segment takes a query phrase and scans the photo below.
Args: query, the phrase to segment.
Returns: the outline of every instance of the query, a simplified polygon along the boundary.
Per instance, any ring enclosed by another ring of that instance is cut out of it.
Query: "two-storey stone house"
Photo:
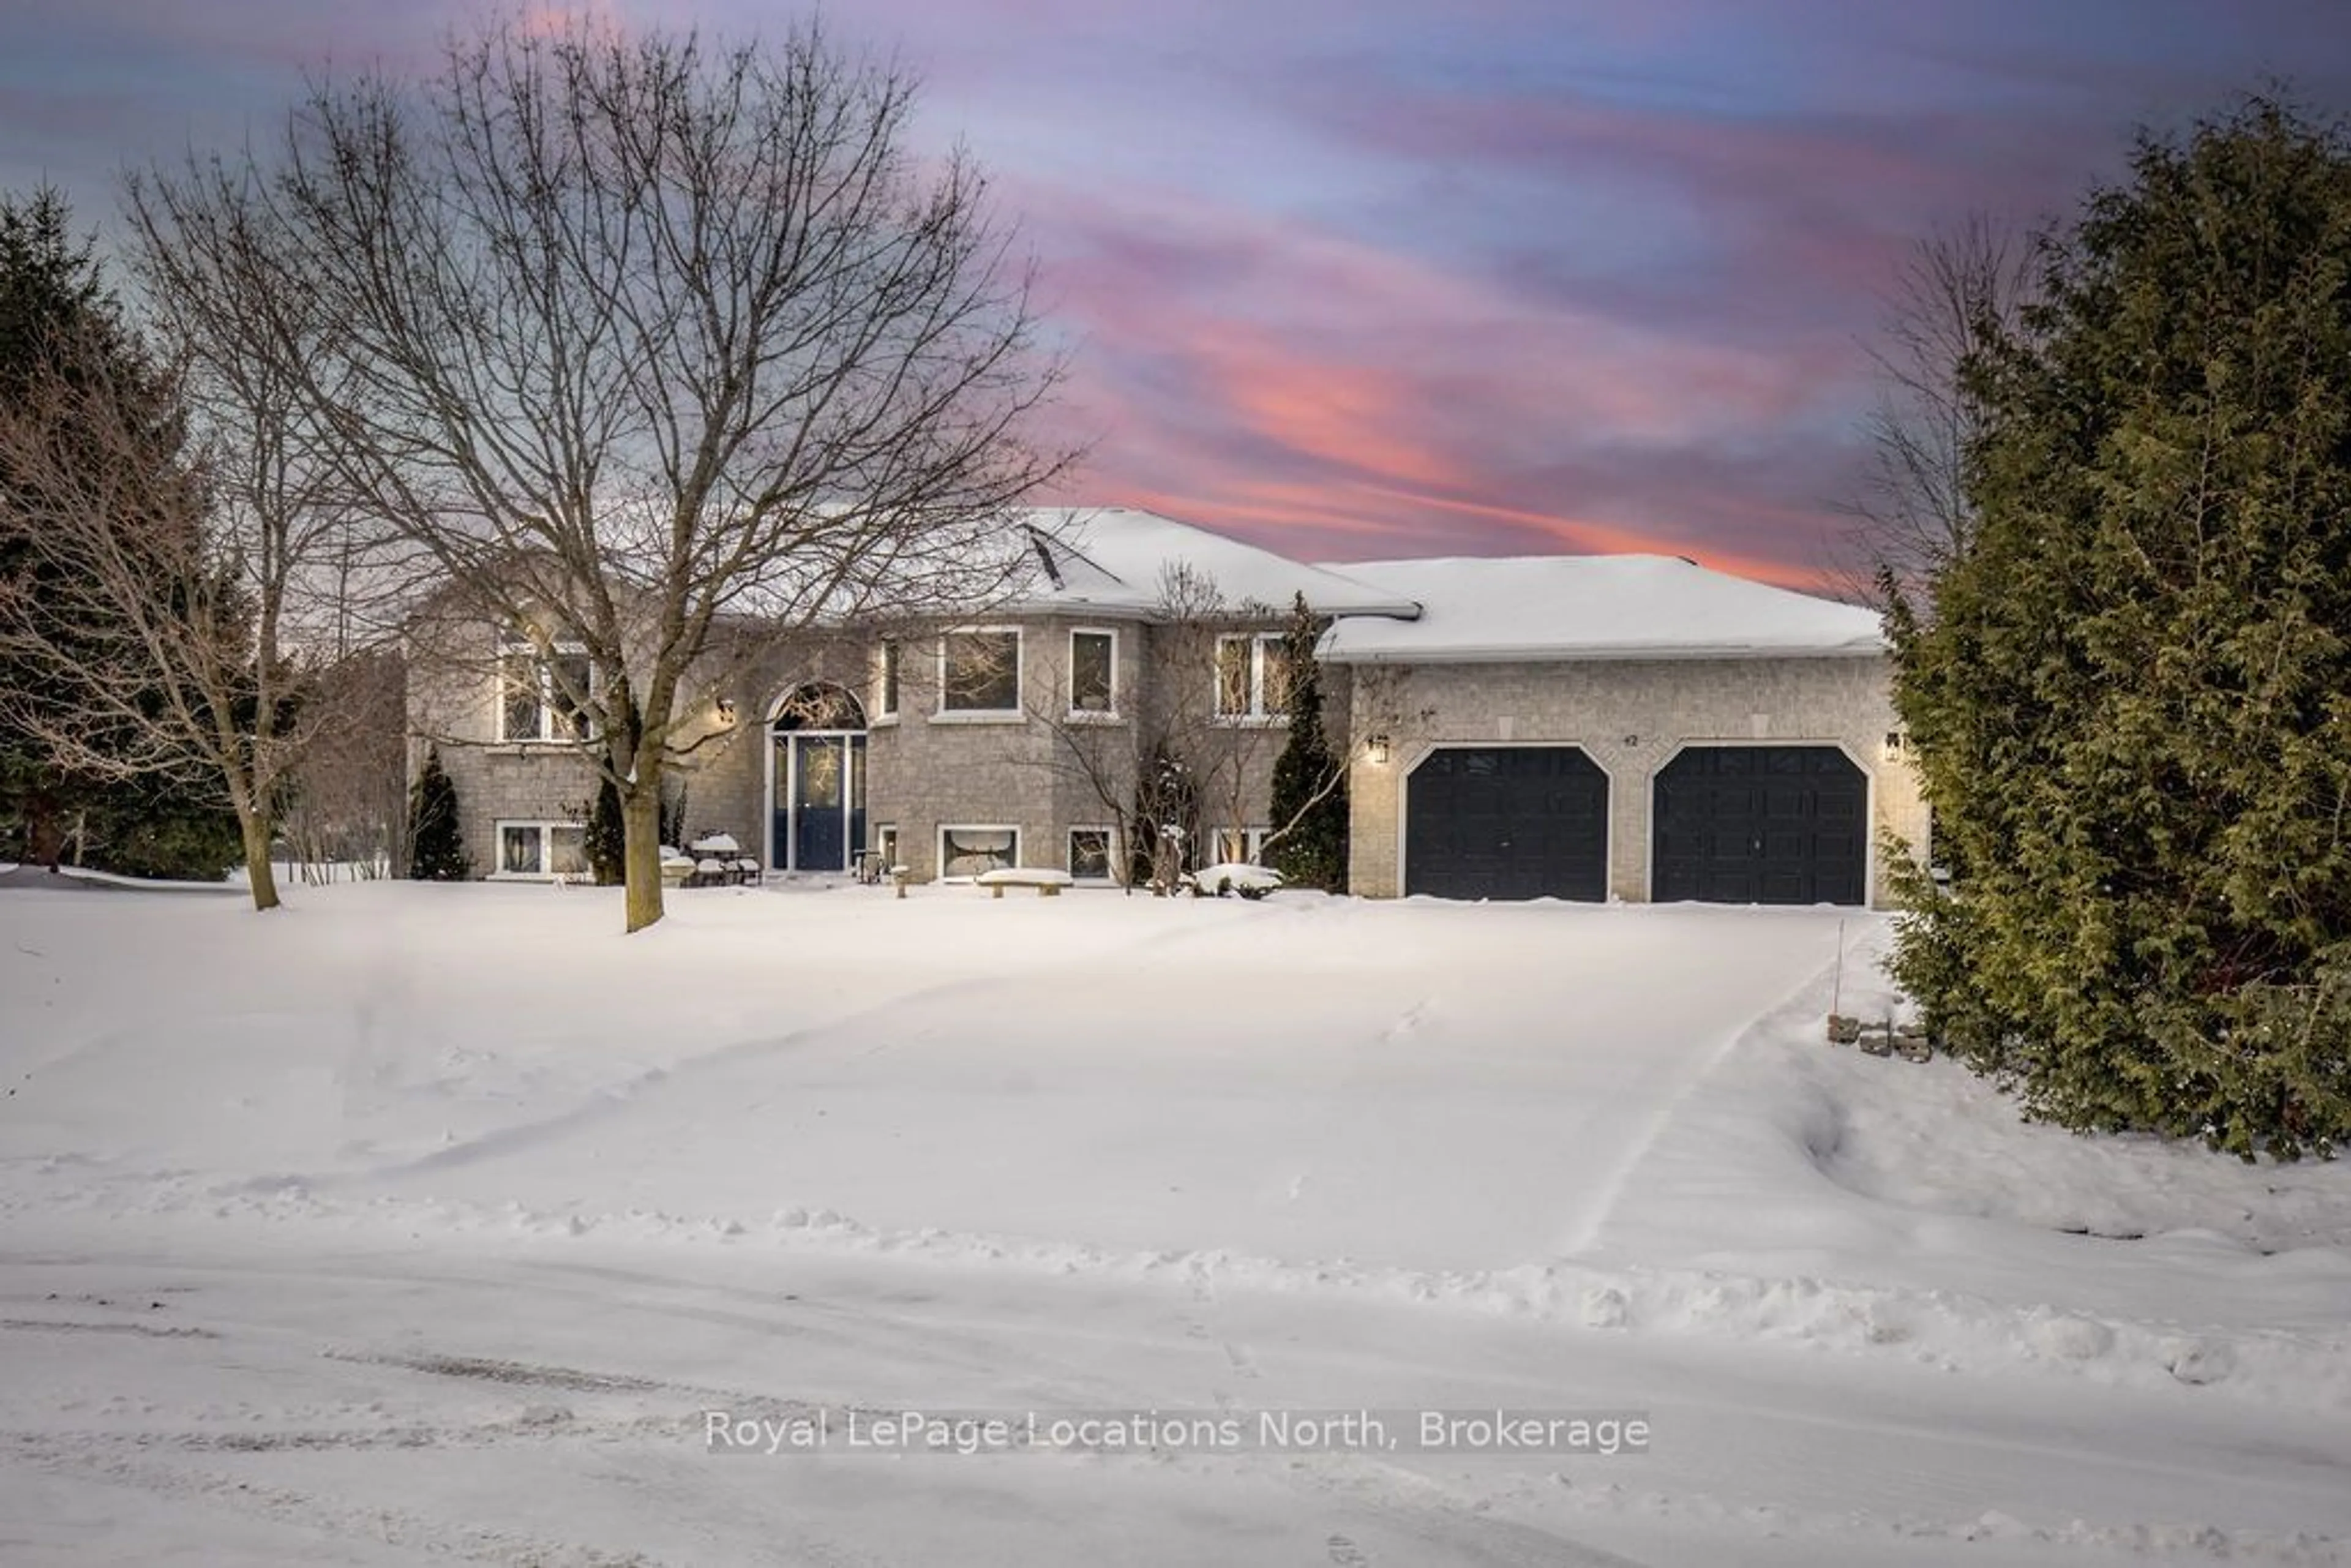
[[[1279,638],[1300,597],[1317,616],[1414,613],[1413,605],[1345,577],[1144,511],[1087,508],[1030,510],[1007,522],[1024,565],[1014,587],[966,618],[824,630],[778,648],[711,703],[708,739],[675,774],[688,839],[724,831],[773,873],[840,873],[865,862],[904,867],[915,880],[956,879],[1006,864],[1064,868],[1082,881],[1117,882],[1132,862],[1121,828],[1134,808],[1138,773],[1171,746],[1196,777],[1200,839],[1186,859],[1244,858],[1261,841],[1270,769],[1287,734]],[[565,682],[525,654],[497,668],[476,657],[437,660],[417,653],[410,710],[419,746],[436,744],[457,789],[463,834],[482,875],[528,877],[582,871],[582,824],[596,786],[559,692],[591,684],[584,670]],[[495,627],[463,634],[487,647]]]
[[[1013,591],[965,619],[837,629],[779,651],[711,705],[709,741],[680,772],[686,833],[727,832],[771,874],[837,874],[871,861],[923,881],[963,879],[1000,866],[1053,867],[1105,884],[1125,876],[1138,847],[1123,841],[1141,773],[1176,753],[1197,799],[1193,862],[1255,857],[1266,830],[1270,767],[1285,741],[1280,633],[1296,598],[1331,622],[1322,647],[1328,727],[1350,771],[1353,891],[1365,895],[1876,904],[1886,897],[1883,842],[1924,846],[1927,822],[1891,706],[1884,644],[1872,613],[1656,557],[1555,557],[1311,566],[1151,513],[1113,508],[1029,511],[1007,522],[1031,566]],[[524,661],[508,673],[415,680],[412,725],[440,742],[478,871],[492,876],[545,876],[580,870],[580,825],[594,788],[550,683]]]

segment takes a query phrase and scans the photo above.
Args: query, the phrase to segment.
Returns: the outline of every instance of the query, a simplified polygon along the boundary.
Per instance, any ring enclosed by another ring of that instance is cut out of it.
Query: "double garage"
[[[1869,779],[1842,748],[1827,744],[1684,746],[1647,780],[1648,897],[1657,902],[1691,901],[1763,904],[1863,904],[1868,899]],[[1610,888],[1611,820],[1618,820],[1609,774],[1581,747],[1555,745],[1439,745],[1422,757],[1404,780],[1403,893],[1451,898],[1605,900]]]
[[[1928,853],[1930,825],[1895,708],[1886,641],[1876,612],[1656,556],[1556,556],[1354,564],[1344,569],[1419,605],[1417,617],[1343,617],[1328,632],[1322,656],[1346,672],[1349,732],[1357,741],[1350,774],[1350,884],[1359,895],[1861,906],[1891,899],[1882,841]]]

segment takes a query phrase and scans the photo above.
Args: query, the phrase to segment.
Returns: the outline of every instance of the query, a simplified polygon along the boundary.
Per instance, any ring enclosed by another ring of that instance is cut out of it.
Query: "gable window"
[[[501,821],[496,823],[498,855],[496,874],[503,877],[530,878],[586,876],[590,872],[585,847],[585,828],[579,822]]]
[[[1111,717],[1117,712],[1115,685],[1116,634],[1109,631],[1081,630],[1071,632],[1069,711],[1072,716]]]
[[[1289,699],[1288,659],[1282,638],[1277,634],[1231,634],[1218,637],[1216,653],[1216,716],[1225,719],[1271,719],[1286,716]]]
[[[941,712],[1006,714],[1019,710],[1021,634],[1014,629],[987,629],[949,632],[941,638]]]
[[[939,875],[944,879],[965,880],[990,871],[1019,866],[1019,830],[1012,827],[945,826],[940,829]]]
[[[581,704],[593,690],[595,667],[588,654],[575,644],[558,644],[553,653],[543,656],[529,643],[510,639],[502,643],[499,663],[500,686],[496,738],[503,742],[549,742],[586,738],[593,733],[591,718]]]
[[[1080,881],[1111,881],[1113,874],[1113,831],[1108,828],[1072,828],[1069,833],[1067,868],[1072,877]]]
[[[877,695],[877,716],[881,717],[895,717],[900,711],[900,643],[894,639],[883,639],[878,650]]]

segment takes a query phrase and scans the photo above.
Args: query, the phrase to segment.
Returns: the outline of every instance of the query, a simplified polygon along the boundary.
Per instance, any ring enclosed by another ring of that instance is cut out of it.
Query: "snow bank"
[[[139,1220],[192,1220],[246,1228],[298,1223],[364,1237],[501,1236],[737,1246],[826,1257],[884,1256],[952,1266],[1417,1307],[1438,1314],[1505,1318],[1635,1337],[1660,1336],[1853,1356],[1980,1378],[2039,1380],[2053,1376],[2085,1385],[2154,1391],[2190,1389],[2257,1406],[2333,1414],[2351,1406],[2351,1333],[2110,1317],[1948,1290],[1865,1286],[1820,1278],[1562,1261],[1489,1270],[1423,1270],[1366,1264],[1345,1259],[1290,1260],[1216,1249],[1138,1250],[1013,1235],[872,1227],[828,1207],[789,1204],[765,1214],[704,1213],[635,1207],[606,1211],[451,1198],[351,1197],[292,1178],[216,1185],[178,1176],[151,1188],[136,1207]],[[131,1218],[116,1197],[53,1200],[43,1207],[121,1220]]]

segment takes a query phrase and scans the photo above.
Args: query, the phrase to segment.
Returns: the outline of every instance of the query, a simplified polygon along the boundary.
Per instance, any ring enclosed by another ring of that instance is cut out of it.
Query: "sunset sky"
[[[2069,212],[2091,180],[2118,176],[2135,125],[2175,129],[2278,77],[2322,113],[2351,108],[2351,5],[2341,0],[1981,0],[1917,5],[1845,0],[1655,0],[1614,6],[1564,0],[859,0],[825,8],[841,41],[901,53],[926,79],[921,132],[942,146],[960,138],[989,170],[1042,263],[1051,316],[1074,346],[1064,421],[1095,450],[1068,499],[1145,505],[1311,559],[1661,549],[1777,581],[1813,580],[1858,483],[1858,422],[1872,397],[1867,346],[1906,246],[1976,209],[2031,221]],[[466,6],[444,0],[9,0],[0,22],[0,186],[63,185],[88,223],[109,225],[120,168],[266,131],[311,70],[378,62],[420,65]],[[612,0],[602,15],[739,36],[792,13],[749,0]]]

